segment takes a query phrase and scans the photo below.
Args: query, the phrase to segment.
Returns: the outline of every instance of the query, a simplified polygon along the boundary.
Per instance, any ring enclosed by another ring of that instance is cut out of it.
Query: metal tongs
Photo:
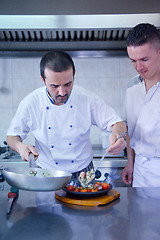
[[[107,149],[106,149],[102,157],[99,161],[95,169],[95,173],[97,171],[98,167],[99,167],[106,156],[107,154]],[[116,138],[115,142],[119,139],[126,136],[126,132],[123,132],[123,133],[119,135],[120,136]]]
[[[98,169],[105,157],[107,153],[107,150],[105,150],[105,152],[102,157],[99,161],[97,166],[96,166],[95,170],[91,169],[90,171],[84,172],[82,171],[79,176],[78,179],[82,187],[87,187],[92,181],[92,179],[93,181],[96,177],[97,179],[101,177],[101,173]],[[126,136],[126,132],[123,132],[123,133],[119,135],[120,136],[116,138],[115,142],[119,139]],[[105,177],[107,178],[109,174],[107,172]]]

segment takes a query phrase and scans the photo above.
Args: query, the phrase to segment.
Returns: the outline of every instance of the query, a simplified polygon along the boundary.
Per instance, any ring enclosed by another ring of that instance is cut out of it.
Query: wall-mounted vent
[[[3,50],[22,50],[20,49],[27,50],[32,49],[36,50],[40,49],[41,50],[46,50],[54,47],[59,48],[63,48],[66,50],[82,50],[86,49],[88,50],[93,49],[91,50],[106,49],[125,49],[125,41],[129,31],[124,29],[118,30],[78,30],[73,30],[6,30],[0,31],[0,49]]]
[[[32,50],[39,51],[54,49],[69,50],[126,50],[126,39],[131,28],[137,24],[143,22],[149,22],[160,28],[160,14],[112,14],[110,15],[40,15],[0,15],[0,51],[34,51]]]

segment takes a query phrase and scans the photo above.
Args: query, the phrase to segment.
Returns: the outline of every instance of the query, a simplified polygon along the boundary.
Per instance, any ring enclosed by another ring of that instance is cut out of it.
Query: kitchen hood
[[[146,0],[145,6],[133,4],[128,5],[129,10],[120,5],[121,1],[126,5],[129,2],[125,0],[118,1],[114,0],[110,1],[105,0],[93,1],[87,1],[84,5],[84,1],[79,0],[79,2],[70,0],[67,1],[59,0],[55,6],[55,1],[45,0],[47,1],[37,1],[36,7],[33,0],[32,4],[20,3],[24,1],[15,0],[14,3],[19,3],[17,6],[5,5],[8,0],[2,2],[2,5],[0,11],[0,54],[8,52],[20,52],[24,51],[29,52],[37,52],[47,51],[51,49],[58,49],[68,51],[92,52],[91,50],[100,52],[101,51],[126,52],[126,39],[130,29],[139,23],[146,22],[153,24],[160,29],[160,13],[155,12],[157,8],[158,10],[157,1],[156,6],[149,4],[149,0]],[[147,9],[153,10],[147,13],[146,14]],[[42,3],[46,2],[46,8]],[[143,11],[139,11],[140,6]],[[130,11],[132,7],[135,11]]]

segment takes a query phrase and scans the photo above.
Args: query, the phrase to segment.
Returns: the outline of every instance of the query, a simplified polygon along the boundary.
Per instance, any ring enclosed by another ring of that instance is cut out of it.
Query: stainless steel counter
[[[98,207],[89,207],[67,204],[62,203],[54,198],[54,192],[48,192],[44,193],[36,192],[20,191],[19,197],[13,208],[12,214],[8,220],[6,216],[7,202],[7,191],[0,191],[0,214],[1,218],[0,239],[5,240],[30,239],[57,240],[61,239],[66,240],[94,240],[98,239],[103,240],[151,240],[149,239],[160,240],[160,230],[159,226],[160,218],[160,188],[115,188],[121,193],[120,198],[104,206]]]

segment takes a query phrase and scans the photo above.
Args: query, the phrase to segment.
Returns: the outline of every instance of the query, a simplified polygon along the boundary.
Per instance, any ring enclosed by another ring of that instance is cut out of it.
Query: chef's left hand
[[[123,151],[126,146],[126,142],[124,138],[123,137],[119,138],[114,134],[113,134],[109,136],[110,147],[106,150],[107,152],[108,153],[112,155],[117,155]]]

